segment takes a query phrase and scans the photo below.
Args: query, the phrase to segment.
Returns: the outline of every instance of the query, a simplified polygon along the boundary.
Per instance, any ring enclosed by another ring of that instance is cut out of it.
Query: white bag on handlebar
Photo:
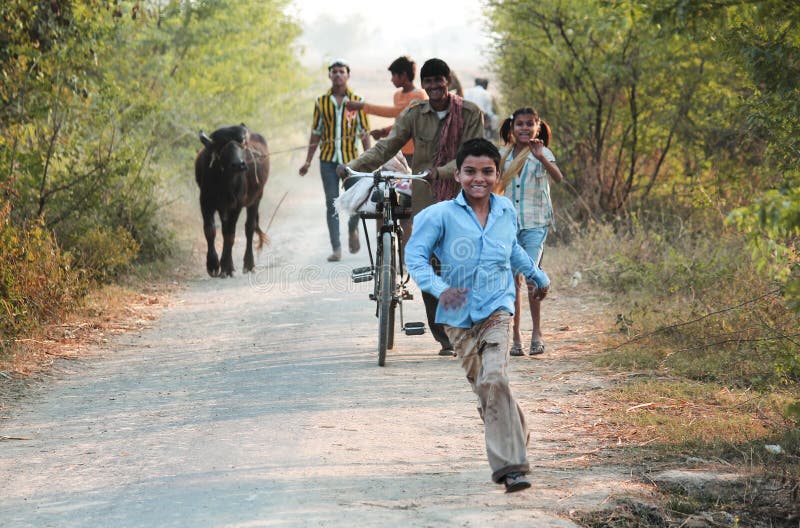
[[[334,202],[334,206],[340,215],[347,218],[360,212],[376,213],[377,202],[372,200],[373,196],[374,180],[369,177],[362,177],[353,185],[341,194]],[[411,171],[402,155],[398,153],[395,157],[381,167],[383,170],[411,174]],[[395,180],[392,185],[396,192],[411,196],[412,182],[408,180]],[[383,195],[384,183],[379,183],[381,200]]]
[[[360,211],[375,212],[376,208],[376,204],[370,200],[373,184],[372,178],[362,177],[357,180],[355,184],[345,191],[340,194],[338,198],[335,199],[334,204],[338,214],[346,218],[358,213]],[[371,211],[365,207],[371,207]]]
[[[334,202],[335,207],[339,215],[349,217],[360,212],[375,213],[378,201],[382,200],[385,183],[381,182],[378,186],[381,192],[373,196],[374,180],[368,177],[362,177],[352,186],[341,194]],[[398,180],[393,183],[393,187],[397,193],[411,196],[411,182],[407,180]],[[373,198],[378,200],[373,202]]]

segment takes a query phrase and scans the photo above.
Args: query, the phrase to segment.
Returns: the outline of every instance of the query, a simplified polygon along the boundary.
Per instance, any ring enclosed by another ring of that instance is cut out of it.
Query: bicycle
[[[353,269],[351,275],[354,282],[376,281],[370,299],[376,301],[376,316],[378,320],[378,366],[385,366],[386,352],[394,347],[395,313],[399,306],[401,327],[406,335],[420,335],[425,333],[425,324],[421,322],[403,322],[402,301],[414,299],[408,287],[410,277],[403,267],[403,231],[400,220],[411,218],[413,211],[430,200],[429,184],[423,179],[427,174],[414,175],[379,169],[373,172],[356,172],[348,167],[349,178],[372,178],[373,184],[367,198],[375,204],[375,212],[358,211],[362,221],[371,266]],[[367,223],[368,219],[378,219],[378,231],[374,258],[372,251]],[[413,191],[411,196],[397,191],[395,185],[398,180],[410,180]]]

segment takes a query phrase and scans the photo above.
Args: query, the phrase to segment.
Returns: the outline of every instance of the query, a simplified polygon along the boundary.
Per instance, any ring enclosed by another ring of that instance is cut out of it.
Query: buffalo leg
[[[215,210],[201,205],[201,209],[203,218],[203,227],[204,233],[207,243],[207,252],[206,265],[208,274],[213,277],[219,275],[219,261],[215,246],[216,227],[214,220]]]
[[[243,272],[250,272],[254,270],[255,266],[253,248],[253,238],[255,230],[259,220],[258,203],[247,208],[245,227],[246,241],[246,247],[244,257],[244,263]]]
[[[232,250],[234,243],[236,226],[241,209],[227,211],[222,222],[223,248],[221,258],[221,276],[228,277],[233,276],[234,268],[232,257]]]

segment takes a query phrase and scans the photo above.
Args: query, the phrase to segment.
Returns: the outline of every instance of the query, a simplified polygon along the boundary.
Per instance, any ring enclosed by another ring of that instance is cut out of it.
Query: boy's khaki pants
[[[529,469],[526,450],[529,435],[523,414],[510,389],[507,373],[510,328],[512,317],[510,313],[498,310],[485,320],[468,329],[453,327],[445,325],[445,329],[462,364],[472,388],[479,400],[479,412],[484,422],[486,450],[494,482],[501,483],[506,474],[513,472],[527,473]]]

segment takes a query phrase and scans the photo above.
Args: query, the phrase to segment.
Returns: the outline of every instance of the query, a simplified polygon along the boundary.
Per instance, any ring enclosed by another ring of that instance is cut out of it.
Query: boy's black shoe
[[[530,482],[526,478],[524,474],[516,472],[513,472],[508,474],[504,477],[505,481],[506,493],[516,492],[531,487]]]

